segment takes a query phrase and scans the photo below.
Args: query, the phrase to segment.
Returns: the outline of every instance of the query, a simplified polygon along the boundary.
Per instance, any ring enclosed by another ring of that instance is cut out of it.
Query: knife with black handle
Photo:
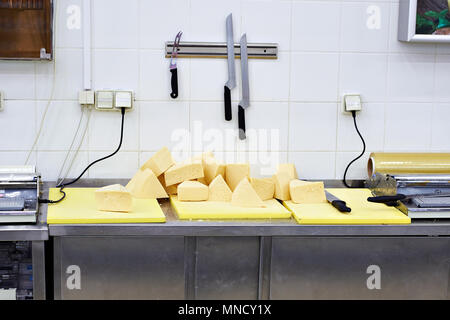
[[[178,83],[177,68],[173,68],[175,69],[170,69],[171,75],[171,87],[172,91],[170,95],[172,99],[176,99],[178,96]]]
[[[332,194],[327,191],[325,191],[327,200],[329,203],[339,211],[342,213],[349,213],[351,212],[351,208],[347,206],[346,202],[338,198]]]
[[[236,86],[235,58],[234,47],[233,22],[232,19],[232,14],[229,14],[226,20],[227,44],[227,50],[228,72],[228,80],[224,88],[224,95],[225,117],[226,121],[231,121],[232,119],[231,90],[235,88]]]
[[[245,110],[250,106],[249,91],[249,81],[248,66],[248,62],[247,39],[245,33],[240,40],[240,51],[241,61],[242,83],[242,99],[239,104],[238,113],[239,135],[240,140],[246,140],[246,131]]]

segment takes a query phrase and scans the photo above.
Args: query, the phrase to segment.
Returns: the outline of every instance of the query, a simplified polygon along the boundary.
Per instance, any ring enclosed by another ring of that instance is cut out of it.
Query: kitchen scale
[[[36,223],[39,207],[40,177],[36,170],[35,166],[23,166],[19,167],[0,167],[0,223],[3,224],[30,223]]]

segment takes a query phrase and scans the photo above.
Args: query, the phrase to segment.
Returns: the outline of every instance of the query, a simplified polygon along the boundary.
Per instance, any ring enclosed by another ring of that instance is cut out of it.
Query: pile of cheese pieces
[[[181,163],[175,163],[170,152],[167,148],[163,148],[152,156],[138,171],[125,187],[118,185],[107,186],[96,191],[96,199],[99,210],[106,211],[128,212],[132,210],[132,199],[152,199],[167,198],[171,195],[178,195],[178,201],[199,202],[203,201],[230,202],[234,206],[249,208],[262,208],[266,206],[264,201],[275,199],[286,201],[291,200],[296,203],[317,203],[326,202],[323,182],[308,182],[299,180],[295,166],[291,164],[281,164],[278,168],[277,172],[272,178],[250,178],[250,167],[249,163],[241,164],[224,164],[216,160],[212,153],[208,152]]]

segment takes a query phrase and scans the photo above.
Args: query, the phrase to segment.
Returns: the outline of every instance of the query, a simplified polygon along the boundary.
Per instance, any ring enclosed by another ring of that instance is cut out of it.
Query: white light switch
[[[114,108],[114,91],[97,91],[96,94],[96,109],[103,110],[113,110]]]
[[[94,105],[95,101],[95,95],[94,91],[88,90],[84,91],[80,91],[79,94],[79,104],[82,105]]]

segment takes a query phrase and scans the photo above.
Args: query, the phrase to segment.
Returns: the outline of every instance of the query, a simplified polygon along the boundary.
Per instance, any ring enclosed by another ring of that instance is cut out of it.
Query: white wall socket
[[[89,106],[93,106],[95,103],[95,92],[91,90],[86,90],[84,91],[80,91],[79,94],[79,103],[80,105]]]
[[[342,104],[343,108],[343,112],[346,113],[350,113],[354,111],[358,112],[362,110],[362,102],[360,94],[344,94]]]
[[[102,90],[95,93],[96,96],[95,103],[95,108],[98,110],[106,111],[110,111],[114,109],[114,91]]]

